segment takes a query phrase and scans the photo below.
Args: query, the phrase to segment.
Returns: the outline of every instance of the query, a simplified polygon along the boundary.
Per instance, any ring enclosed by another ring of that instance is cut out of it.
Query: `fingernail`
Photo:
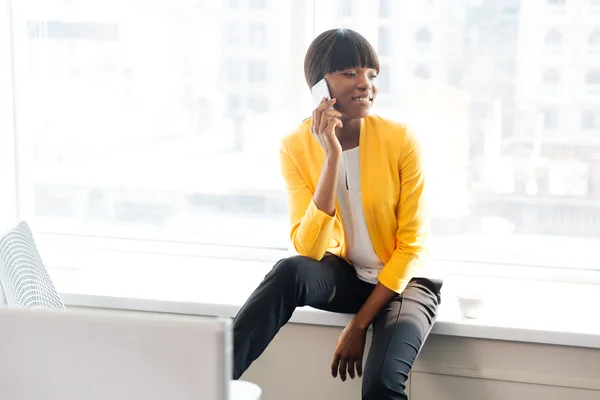
[[[330,101],[335,103],[336,101],[336,99],[334,98],[330,100]]]

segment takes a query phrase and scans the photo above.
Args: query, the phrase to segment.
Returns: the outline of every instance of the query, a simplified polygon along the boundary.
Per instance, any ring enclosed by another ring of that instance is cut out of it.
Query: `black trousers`
[[[343,313],[357,313],[375,286],[359,279],[353,267],[339,257],[327,254],[323,260],[318,261],[302,256],[295,256],[279,261],[269,273],[240,310],[233,322],[234,356],[234,379],[239,379],[252,362],[260,356],[279,330],[290,318],[296,307],[309,306],[328,311]],[[395,296],[377,315],[372,323],[373,333],[372,342],[364,368],[362,394],[362,399],[407,399],[405,392],[405,382],[416,358],[434,323],[440,299],[441,281],[418,278],[413,278],[401,295]]]

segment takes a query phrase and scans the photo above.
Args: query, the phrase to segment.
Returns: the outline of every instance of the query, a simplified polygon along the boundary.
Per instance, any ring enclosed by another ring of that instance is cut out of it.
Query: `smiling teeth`
[[[370,99],[365,97],[363,98],[355,98],[354,101],[356,101],[369,102],[370,100]]]

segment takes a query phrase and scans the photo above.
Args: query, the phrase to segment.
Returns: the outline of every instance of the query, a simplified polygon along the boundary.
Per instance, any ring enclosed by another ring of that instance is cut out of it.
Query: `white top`
[[[377,275],[383,267],[383,263],[376,254],[366,225],[362,201],[362,193],[360,181],[359,147],[342,152],[339,169],[337,191],[337,198],[348,244],[347,257],[352,263],[359,278],[369,283],[378,284]]]

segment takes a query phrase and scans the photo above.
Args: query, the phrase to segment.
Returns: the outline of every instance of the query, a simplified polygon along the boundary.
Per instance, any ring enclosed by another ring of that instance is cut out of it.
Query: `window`
[[[590,93],[596,94],[600,93],[600,69],[593,69],[588,72],[585,76],[585,80],[586,90]]]
[[[586,75],[585,80],[587,84],[593,85],[600,84],[600,69],[596,69],[589,71]]]
[[[266,65],[264,61],[253,60],[249,62],[249,73],[248,78],[250,82],[262,82],[266,81]]]
[[[430,29],[426,28],[421,28],[416,32],[415,37],[415,41],[418,43],[423,44],[427,44],[432,41]]]
[[[418,77],[425,79],[429,79],[430,77],[430,72],[428,68],[422,65],[421,65],[414,69],[414,75],[416,75]]]
[[[546,5],[549,11],[554,12],[560,11],[564,11],[566,4],[566,0],[546,0]]]
[[[242,77],[242,65],[238,60],[232,59],[226,63],[227,67],[227,77],[228,81],[233,82],[237,82],[241,81]]]
[[[382,63],[380,66],[380,70],[375,84],[381,95],[382,94],[386,94],[390,93],[391,88],[390,81],[391,81],[389,64]]]
[[[381,56],[386,56],[391,55],[391,27],[379,27],[378,46],[378,54]]]
[[[561,106],[548,105],[547,91],[559,89],[568,93],[575,91],[575,80],[566,79],[570,72],[561,63],[536,70],[527,67],[540,62],[535,58],[539,52],[522,46],[531,46],[520,29],[521,24],[535,25],[539,16],[523,14],[523,8],[492,7],[490,2],[480,2],[480,6],[470,17],[460,23],[440,12],[439,21],[420,25],[413,29],[409,46],[392,43],[394,58],[382,58],[381,72],[377,81],[382,98],[377,105],[381,114],[411,121],[422,131],[424,146],[435,160],[431,162],[430,178],[437,183],[429,190],[445,200],[432,201],[432,223],[438,245],[438,259],[459,257],[456,246],[467,236],[487,250],[470,245],[462,260],[486,260],[491,252],[508,264],[519,264],[528,258],[510,251],[501,255],[493,249],[492,236],[497,235],[523,249],[531,249],[537,246],[534,242],[558,245],[561,240],[583,244],[585,237],[600,244],[594,233],[600,226],[584,208],[552,195],[541,189],[532,194],[531,185],[543,188],[547,183],[543,174],[530,178],[530,170],[520,161],[539,148],[543,158],[537,168],[542,169],[546,157],[561,158],[553,155],[576,152],[578,161],[586,162],[586,152],[598,151],[582,144],[566,131],[571,113],[562,110],[581,109],[580,103],[568,96],[560,99]],[[567,34],[557,27],[542,31],[537,50],[554,46],[567,47]],[[538,248],[529,265],[564,266],[570,263],[566,252],[554,251],[552,257],[541,256],[548,249]],[[318,16],[316,34],[336,25],[341,18]],[[477,32],[478,40],[465,43],[464,36],[453,37],[446,32]],[[377,38],[381,23],[378,18],[370,27],[380,52],[382,48]],[[387,76],[393,76],[393,102],[389,102]],[[348,23],[349,28],[367,31],[362,20]],[[464,197],[459,196],[451,183],[463,179],[457,186],[465,188]],[[449,126],[455,126],[458,120],[465,128],[449,135]],[[437,39],[438,30],[444,38],[444,46],[431,46]],[[355,12],[359,15],[370,10],[356,2]],[[532,85],[540,85],[541,93],[520,89]],[[590,269],[600,269],[599,262],[587,263]],[[551,133],[553,140],[545,140],[543,129]],[[563,18],[575,18],[575,14],[563,14]],[[454,161],[440,161],[447,156]],[[569,177],[570,171],[560,171]],[[448,197],[451,192],[456,203]],[[497,157],[503,161],[489,161]]]
[[[341,7],[340,13],[343,18],[349,18],[353,16],[354,15],[353,10],[354,7],[353,0],[340,0],[340,9]]]
[[[239,96],[235,94],[229,94],[227,97],[227,109],[236,111],[240,108],[241,104],[241,102]]]
[[[547,108],[543,110],[544,124],[544,128],[547,130],[557,130],[559,126],[559,110],[556,108]]]
[[[588,48],[590,52],[596,53],[600,52],[600,30],[595,30],[589,34],[587,42]]]
[[[28,39],[34,39],[73,40],[92,40],[107,41],[118,40],[119,32],[119,24],[111,23],[75,22],[70,22],[51,20],[49,21],[29,21],[27,25]]]
[[[417,0],[414,2],[418,9],[422,15],[430,17],[434,12],[435,14],[435,0]]]
[[[392,11],[392,0],[380,0],[379,3],[379,17],[382,18],[387,18],[391,17]]]
[[[563,36],[558,30],[552,30],[546,34],[544,39],[545,45],[545,49],[549,52],[558,52],[561,50],[563,41]]]
[[[543,76],[543,81],[544,85],[551,86],[553,86],[559,83],[560,79],[560,75],[558,71],[554,68],[553,68],[546,70]]]
[[[266,8],[267,4],[267,0],[250,0],[250,7],[254,9],[262,9]]]
[[[255,24],[250,26],[250,45],[253,47],[257,47],[261,48],[266,46],[266,27],[263,25]]]
[[[267,102],[264,98],[260,97],[252,97],[248,99],[248,109],[254,112],[259,113],[264,113],[268,111],[268,106]]]
[[[60,237],[66,247],[81,243],[100,247],[108,238],[129,249],[141,243],[159,253],[166,241],[192,247],[194,255],[272,261],[290,248],[285,196],[279,170],[278,149],[281,138],[310,113],[310,98],[299,63],[314,35],[342,24],[365,34],[381,54],[381,70],[376,83],[382,95],[377,112],[392,119],[408,122],[422,141],[429,163],[431,221],[436,240],[436,257],[441,261],[482,263],[482,275],[502,264],[508,270],[535,275],[541,266],[570,271],[600,270],[600,260],[586,249],[600,246],[600,220],[585,205],[594,199],[584,193],[573,199],[526,191],[528,182],[543,188],[545,178],[531,173],[531,164],[562,153],[582,163],[596,150],[570,133],[572,119],[591,139],[598,137],[599,113],[593,95],[579,100],[574,92],[600,93],[600,68],[590,56],[582,73],[570,60],[540,65],[536,57],[547,48],[568,48],[569,30],[543,27],[533,43],[519,26],[536,26],[539,16],[522,8],[509,12],[491,0],[468,10],[466,19],[441,12],[444,2],[435,2],[436,16],[400,24],[400,2],[342,1],[137,1],[110,5],[99,0],[11,0],[12,46],[0,47],[0,68],[12,59],[15,75],[0,72],[0,89],[10,80],[11,90],[0,90],[0,164],[16,158],[13,185],[0,173],[0,194],[18,192],[20,217],[28,220],[41,238]],[[600,39],[597,27],[584,30],[579,45],[596,47]],[[564,26],[578,26],[577,13],[563,13]],[[558,87],[569,95],[551,99],[544,90]],[[6,144],[5,131],[17,138],[17,145]],[[542,8],[570,3],[542,1]],[[477,32],[477,40],[465,40],[468,32]],[[85,265],[84,258],[73,263]]]
[[[237,45],[241,43],[241,34],[240,27],[239,23],[230,23],[227,28],[227,32],[228,44],[232,46],[233,46]]]
[[[566,12],[566,0],[546,0],[546,10],[548,14],[552,15],[561,16],[565,14]]]
[[[123,7],[107,7],[101,1],[91,0],[98,12],[90,23],[89,2],[78,1],[45,3],[40,0],[17,0],[13,3],[14,29],[16,107],[19,111],[19,135],[24,138],[18,156],[21,187],[21,214],[39,231],[93,238],[108,236],[123,239],[122,246],[128,246],[129,240],[158,240],[169,237],[204,245],[238,242],[249,248],[288,249],[286,206],[279,183],[277,155],[266,149],[276,148],[286,126],[291,126],[299,118],[287,115],[305,113],[290,102],[280,101],[275,113],[264,98],[287,99],[301,77],[289,77],[291,55],[304,52],[308,42],[278,47],[264,59],[256,59],[252,46],[267,46],[267,29],[284,43],[293,43],[289,26],[294,17],[289,2],[245,1],[221,0],[214,3],[235,7],[245,3],[269,11],[254,14],[250,23],[236,14],[221,11],[213,2],[135,2]],[[232,236],[231,225],[253,223],[260,226],[249,242]],[[256,207],[243,208],[249,198],[257,198]],[[267,117],[274,121],[271,127],[258,119]],[[0,132],[9,130],[1,121]],[[270,75],[266,72],[272,69],[278,73]]]
[[[600,109],[595,110],[586,110],[582,112],[582,129],[589,130],[600,131]]]

